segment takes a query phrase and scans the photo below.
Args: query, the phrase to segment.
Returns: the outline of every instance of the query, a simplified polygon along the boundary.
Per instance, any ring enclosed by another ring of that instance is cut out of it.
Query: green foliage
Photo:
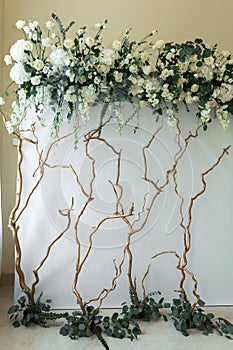
[[[13,305],[9,308],[8,313],[10,315],[10,319],[13,320],[13,325],[15,328],[22,325],[27,326],[33,323],[44,327],[47,326],[47,320],[57,320],[55,319],[66,317],[68,313],[58,313],[50,312],[51,306],[50,307],[51,300],[49,299],[42,303],[41,299],[43,294],[42,292],[36,301],[34,302],[30,293],[27,289],[23,291],[27,296],[22,296],[17,300],[17,304]]]
[[[173,303],[171,307],[171,315],[174,323],[175,328],[179,331],[185,336],[189,336],[188,329],[196,329],[202,332],[206,336],[212,333],[216,332],[221,335],[225,335],[229,339],[233,339],[233,324],[230,322],[222,318],[218,318],[215,322],[213,317],[215,317],[213,313],[205,313],[201,307],[205,306],[205,303],[200,299],[198,302],[197,306],[193,307],[186,297],[184,293],[180,291],[179,298],[174,298]]]
[[[153,296],[156,295],[161,295],[161,293],[159,292],[155,292],[148,294],[145,298],[145,299],[138,301],[134,294],[132,290],[130,289],[130,293],[131,305],[127,306],[124,302],[123,305],[122,312],[125,316],[125,318],[141,319],[149,322],[153,317],[156,319],[163,317],[164,320],[167,321],[167,319],[166,315],[162,315],[160,311],[160,309],[167,308],[171,307],[169,303],[164,303],[164,297],[160,298],[158,302],[154,300]]]
[[[100,310],[96,309],[92,306],[87,306],[85,314],[80,311],[75,311],[70,315],[66,318],[67,322],[60,330],[60,334],[64,336],[68,336],[72,339],[76,339],[84,337],[91,337],[92,335],[96,335],[105,349],[109,349],[108,345],[106,341],[102,335],[103,331],[107,335],[115,338],[122,339],[127,337],[132,340],[136,338],[141,332],[139,326],[133,318],[125,318],[125,315],[119,314],[116,312],[111,316],[104,316],[100,315]]]

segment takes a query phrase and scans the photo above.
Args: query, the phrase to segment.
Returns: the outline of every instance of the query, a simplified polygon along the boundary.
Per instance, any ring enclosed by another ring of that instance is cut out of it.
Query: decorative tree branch
[[[65,210],[59,210],[60,215],[67,217],[67,224],[64,230],[51,242],[47,248],[46,254],[45,255],[41,262],[39,264],[33,271],[35,278],[35,280],[32,285],[31,291],[31,295],[34,301],[35,289],[36,287],[39,282],[39,276],[38,271],[41,269],[48,257],[52,248],[58,240],[60,240],[63,236],[69,229],[71,225],[71,211],[73,210],[74,200],[72,197],[72,202],[70,208]]]
[[[94,301],[99,301],[99,307],[101,306],[104,299],[108,296],[111,291],[115,290],[116,286],[116,282],[122,272],[122,267],[124,262],[125,256],[125,252],[118,268],[114,261],[115,275],[112,281],[111,287],[108,289],[104,288],[99,294],[96,298],[91,298],[88,302],[84,302],[82,297],[77,287],[79,277],[82,269],[91,251],[93,244],[93,236],[97,233],[100,228],[107,220],[120,219],[124,219],[128,217],[133,215],[134,205],[132,204],[131,208],[127,214],[123,213],[121,214],[118,212],[114,215],[107,216],[101,219],[89,234],[89,242],[88,247],[82,259],[81,258],[81,243],[79,237],[78,229],[80,221],[82,216],[85,212],[91,200],[93,200],[93,185],[96,178],[95,163],[96,162],[93,156],[90,155],[89,150],[89,145],[91,141],[95,140],[102,143],[107,147],[111,149],[112,152],[118,156],[116,181],[119,181],[120,173],[120,161],[121,151],[118,152],[108,141],[101,137],[95,136],[99,129],[95,129],[86,134],[84,139],[85,145],[85,153],[87,157],[91,163],[91,171],[92,175],[90,181],[89,188],[89,192],[86,196],[86,201],[78,215],[74,226],[77,248],[76,270],[73,283],[73,291],[76,296],[82,311],[85,315],[87,304]],[[116,209],[118,205],[116,202]],[[110,118],[106,123],[105,124],[109,122]],[[76,172],[75,174],[77,179]]]
[[[32,124],[30,129],[22,130],[18,130],[13,133],[18,139],[17,151],[18,155],[17,172],[16,202],[14,207],[11,212],[9,219],[9,227],[12,232],[15,246],[16,250],[16,271],[19,277],[19,282],[20,286],[23,290],[27,290],[32,296],[32,301],[34,300],[35,290],[36,285],[39,283],[39,277],[37,272],[41,268],[48,256],[52,246],[63,234],[68,228],[65,229],[59,237],[53,242],[51,244],[48,249],[45,257],[34,271],[36,281],[33,283],[31,288],[27,284],[25,280],[25,275],[22,269],[21,264],[22,252],[19,237],[20,226],[17,224],[20,218],[28,207],[32,197],[42,180],[44,175],[44,169],[47,164],[48,158],[51,151],[55,144],[60,141],[72,135],[77,131],[78,127],[71,132],[60,137],[57,132],[56,137],[51,143],[48,149],[45,154],[44,159],[42,157],[44,152],[39,150],[39,143],[36,134],[35,124]],[[38,155],[38,168],[34,171],[33,176],[35,176],[37,170],[40,169],[40,174],[39,178],[33,186],[30,192],[26,197],[25,201],[22,205],[22,197],[24,181],[23,176],[22,168],[23,160],[23,154],[22,147],[25,142],[35,145],[36,152]],[[26,137],[25,134],[32,133],[33,138]],[[60,211],[60,215],[64,215],[64,211]]]

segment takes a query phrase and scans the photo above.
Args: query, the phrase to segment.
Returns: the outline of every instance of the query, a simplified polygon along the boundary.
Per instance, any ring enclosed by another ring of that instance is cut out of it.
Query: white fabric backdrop
[[[58,213],[58,209],[67,209],[71,203],[71,197],[75,196],[75,205],[72,217],[72,227],[52,249],[48,260],[39,273],[40,281],[37,289],[38,293],[43,291],[47,297],[52,298],[54,308],[73,308],[77,305],[75,297],[72,293],[72,286],[75,268],[76,246],[73,228],[76,214],[84,202],[85,198],[78,188],[70,171],[66,169],[51,168],[46,170],[44,179],[30,202],[30,206],[20,220],[20,239],[22,247],[22,267],[26,274],[26,281],[30,284],[33,280],[33,270],[43,258],[47,245],[65,228],[66,220]],[[207,191],[195,202],[193,213],[191,250],[188,255],[188,268],[193,271],[199,282],[198,292],[208,304],[233,304],[233,277],[231,271],[233,264],[232,244],[233,240],[233,157],[230,149],[230,155],[225,157],[217,168],[207,176]],[[134,255],[133,272],[139,283],[153,255],[163,250],[177,250],[182,256],[183,240],[182,231],[179,226],[178,205],[172,186],[168,186],[155,204],[145,228],[133,238],[132,248]],[[141,128],[134,136],[133,125],[126,126],[121,137],[115,133],[116,126],[112,124],[104,128],[103,135],[118,150],[122,149],[122,165],[120,182],[123,187],[123,204],[128,210],[134,201],[137,213],[142,206],[145,193],[148,192],[148,200],[153,193],[153,188],[142,180],[143,174],[142,148],[159,125],[149,110],[141,110]],[[114,274],[113,259],[120,262],[127,236],[127,229],[121,220],[111,221],[105,223],[93,240],[93,249],[81,274],[78,286],[85,300],[96,296],[102,288],[109,287]],[[206,132],[201,131],[199,137],[191,142],[189,150],[180,164],[182,170],[180,179],[186,199],[200,190],[200,173],[207,170],[217,159],[223,148],[233,142],[233,127],[225,133],[215,119]],[[96,157],[96,178],[94,184],[94,200],[81,220],[80,235],[83,254],[87,247],[89,231],[104,215],[113,215],[115,207],[115,198],[108,180],[116,181],[116,156],[99,141],[94,141],[90,147],[90,153]],[[85,128],[80,131],[78,150],[74,152],[72,140],[65,141],[55,147],[48,162],[52,164],[74,164],[84,187],[87,191],[91,177],[90,162],[84,155],[82,137],[90,129],[97,126],[100,108],[92,109],[91,117]],[[145,283],[148,292],[160,290],[169,302],[174,295],[174,291],[179,288],[180,273],[176,269],[177,259],[173,256],[165,255],[152,262],[151,272]],[[148,152],[148,176],[163,181],[165,173],[172,163],[172,158],[176,151],[173,140],[174,136],[165,125]],[[39,158],[31,144],[24,147],[23,175],[25,180],[24,187],[24,198],[38,179],[39,172],[32,178],[35,167],[35,160]],[[127,262],[126,258],[122,275],[118,281],[117,288],[105,301],[104,307],[119,307],[123,301],[128,301]],[[183,127],[186,131],[195,127],[196,119],[192,112],[188,113],[182,108],[180,114]],[[50,128],[40,128],[39,132],[40,148],[46,149],[50,135]],[[16,297],[21,293],[16,275],[15,292]],[[188,277],[185,286],[191,291],[193,286],[192,281]],[[126,117],[132,113],[128,105],[125,109]]]

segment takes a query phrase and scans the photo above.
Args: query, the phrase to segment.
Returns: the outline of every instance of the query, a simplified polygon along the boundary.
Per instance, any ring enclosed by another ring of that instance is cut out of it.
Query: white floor
[[[9,286],[0,286],[0,350],[68,350],[78,349],[83,350],[93,350],[104,349],[95,337],[74,341],[66,337],[59,335],[59,327],[53,327],[45,329],[37,326],[26,327],[22,327],[15,329],[11,326],[7,313],[7,311],[13,300],[13,289]],[[194,330],[189,337],[185,337],[176,331],[171,321],[165,323],[162,319],[161,321],[147,323],[139,322],[143,333],[137,341],[130,342],[128,339],[118,340],[111,338],[106,338],[111,350],[127,350],[131,349],[140,350],[215,350],[222,350],[233,349],[233,341],[228,340],[216,334],[207,337]],[[223,317],[233,322],[233,307],[210,307],[207,312],[212,312],[217,316]],[[104,310],[103,313],[108,313],[110,310]]]

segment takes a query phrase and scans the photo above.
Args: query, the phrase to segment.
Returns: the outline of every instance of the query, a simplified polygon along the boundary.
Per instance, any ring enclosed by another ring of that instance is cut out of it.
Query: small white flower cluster
[[[65,118],[60,117],[62,112],[70,119],[74,111],[78,109],[84,122],[88,121],[90,108],[98,103],[111,104],[111,110],[118,125],[118,132],[121,132],[125,122],[121,106],[126,101],[137,101],[141,108],[147,106],[160,115],[165,111],[165,117],[170,128],[174,129],[178,123],[175,114],[177,104],[183,102],[187,105],[194,102],[198,104],[198,117],[205,126],[210,122],[214,111],[223,128],[227,129],[233,109],[233,59],[229,51],[219,49],[215,45],[212,49],[200,39],[185,43],[165,43],[162,39],[151,43],[151,38],[157,31],[153,31],[139,42],[129,40],[129,31],[126,31],[121,40],[114,40],[110,48],[104,48],[102,34],[107,22],[96,24],[97,32],[95,36],[86,35],[86,27],[79,28],[74,39],[68,38],[59,21],[57,21],[60,33],[56,30],[55,22],[49,21],[45,22],[46,34],[44,34],[38,22],[19,20],[16,24],[17,28],[23,32],[24,39],[17,40],[12,46],[9,54],[5,56],[4,60],[7,65],[13,65],[10,71],[10,79],[18,85],[17,97],[11,108],[11,116],[7,123],[7,127],[10,133],[20,126],[25,117],[27,108],[35,107],[38,118],[42,125],[46,125],[45,112],[50,105],[57,114],[54,123],[54,128],[59,127]],[[0,105],[5,104],[4,95],[0,99]]]

